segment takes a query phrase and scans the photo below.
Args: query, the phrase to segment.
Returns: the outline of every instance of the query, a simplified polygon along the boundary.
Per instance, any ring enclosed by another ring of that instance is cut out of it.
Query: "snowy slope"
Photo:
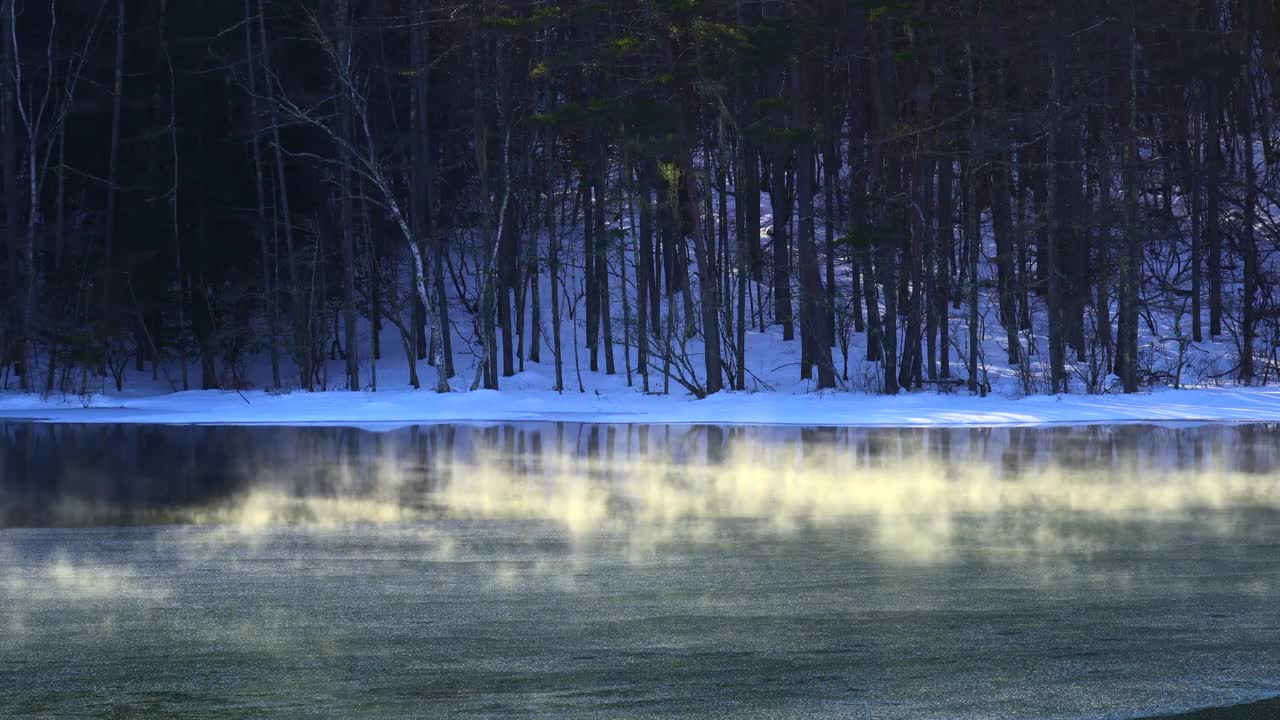
[[[589,371],[587,349],[576,347],[572,323],[578,324],[577,345],[584,344],[583,313],[580,298],[572,321],[566,306],[562,336],[565,392],[555,393],[550,341],[549,281],[542,277],[542,363],[525,362],[523,371],[500,380],[501,391],[470,391],[480,350],[462,306],[455,306],[453,336],[457,376],[451,381],[453,392],[443,395],[409,388],[408,364],[397,332],[388,322],[381,335],[382,359],[370,363],[370,327],[361,317],[361,376],[365,392],[351,393],[336,389],[343,381],[342,360],[329,361],[327,391],[182,391],[175,359],[142,373],[128,371],[124,392],[115,392],[111,379],[91,377],[81,393],[39,396],[0,392],[0,416],[77,422],[402,424],[439,421],[576,420],[626,422],[772,423],[814,425],[997,425],[1053,423],[1208,421],[1280,421],[1280,390],[1232,387],[1228,375],[1237,355],[1230,339],[1185,345],[1179,359],[1180,337],[1190,333],[1184,308],[1155,308],[1149,324],[1143,321],[1140,342],[1143,369],[1192,390],[1160,388],[1134,396],[1118,395],[1114,377],[1102,379],[1103,394],[1086,394],[1089,363],[1070,365],[1072,395],[1035,395],[1047,388],[1043,303],[1035,308],[1036,333],[1022,336],[1040,350],[1026,368],[1010,367],[990,281],[984,284],[979,305],[981,320],[980,375],[992,389],[986,397],[970,396],[963,386],[884,397],[873,394],[883,384],[879,365],[864,361],[865,335],[853,332],[847,361],[837,347],[832,352],[838,376],[848,367],[839,389],[816,394],[812,382],[799,380],[799,341],[782,342],[780,327],[769,325],[762,334],[754,320],[747,338],[747,390],[695,401],[677,382],[664,383],[660,359],[652,359],[649,394],[641,393],[641,377],[626,373],[635,363],[634,331],[623,328],[620,266],[615,254],[612,258],[613,324],[617,375]],[[951,376],[964,379],[967,349],[967,308],[951,312]],[[266,358],[259,355],[246,370],[251,387],[269,386],[270,373]],[[634,246],[627,227],[620,227],[627,239],[627,294],[634,300]],[[701,343],[695,339],[680,349],[698,373],[702,373]],[[565,282],[569,295],[582,293],[581,273],[569,270]],[[420,361],[417,369],[425,389],[432,386],[435,371]],[[581,232],[562,238],[568,258],[582,242]],[[850,293],[849,267],[839,267],[839,293]],[[297,386],[296,374],[286,357],[282,377]],[[767,195],[761,208],[766,232],[772,216]],[[990,246],[981,273],[993,281]],[[189,369],[192,382],[199,381],[198,365]],[[756,295],[754,283],[750,290],[754,309]],[[674,310],[685,312],[678,298]]]
[[[43,401],[33,396],[0,396],[0,417],[33,418],[66,422],[226,423],[397,425],[448,421],[549,420],[630,423],[768,423],[798,425],[982,426],[1063,423],[1214,421],[1280,422],[1280,389],[1221,389],[1165,390],[1129,396],[1104,395],[1031,396],[1019,399],[919,393],[890,397],[844,392],[796,394],[771,392],[725,393],[700,401],[679,395],[643,395],[627,389],[563,393],[531,388],[526,390],[457,392],[444,395],[408,390],[350,393],[337,391],[275,395],[264,392],[197,391],[138,397],[95,395],[82,403],[77,399]],[[540,373],[525,373],[516,378],[524,383],[544,378]]]

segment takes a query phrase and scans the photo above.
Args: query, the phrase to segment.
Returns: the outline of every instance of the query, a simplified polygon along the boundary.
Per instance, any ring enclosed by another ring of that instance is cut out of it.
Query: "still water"
[[[1280,428],[1276,426],[1110,427],[919,430],[560,424],[444,425],[377,431],[344,428],[198,427],[0,423],[0,717],[259,717],[1138,718],[1280,696]]]

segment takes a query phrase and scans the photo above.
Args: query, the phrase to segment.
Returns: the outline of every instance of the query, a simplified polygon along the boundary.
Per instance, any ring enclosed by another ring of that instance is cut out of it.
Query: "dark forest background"
[[[851,344],[883,367],[879,391],[959,383],[982,393],[985,363],[1014,367],[1029,393],[1175,383],[1143,361],[1142,337],[1186,350],[1208,342],[1232,356],[1217,379],[1262,384],[1278,372],[1276,83],[1280,80],[1280,9],[1272,0],[581,0],[243,0],[0,0],[0,228],[0,374],[30,392],[73,391],[92,376],[123,384],[127,368],[178,368],[177,387],[245,387],[250,359],[270,357],[272,388],[323,388],[326,357],[345,357],[343,387],[369,387],[362,358],[403,352],[414,383],[447,390],[464,339],[478,359],[464,385],[494,387],[529,362],[554,365],[556,389],[575,384],[562,348],[587,347],[591,371],[625,372],[647,391],[682,387],[698,396],[748,385],[746,333],[774,330],[803,349],[797,373],[824,388],[845,380]],[[401,348],[360,341],[360,325],[397,328]],[[981,357],[976,349],[991,335],[1002,357]]]

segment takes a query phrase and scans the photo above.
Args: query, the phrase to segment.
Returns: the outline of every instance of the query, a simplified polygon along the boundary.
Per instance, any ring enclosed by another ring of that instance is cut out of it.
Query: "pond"
[[[574,424],[440,425],[387,429],[0,423],[0,717],[261,717],[1138,718],[1258,701],[1280,693],[1280,425],[1120,426],[926,430]],[[1275,705],[1231,710],[1220,717],[1272,717]]]

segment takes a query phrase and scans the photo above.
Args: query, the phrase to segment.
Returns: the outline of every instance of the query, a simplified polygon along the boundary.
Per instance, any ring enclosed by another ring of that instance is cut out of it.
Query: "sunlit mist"
[[[784,444],[734,442],[717,459],[676,460],[658,453],[605,458],[550,451],[516,457],[497,448],[481,447],[467,457],[434,465],[431,480],[389,461],[364,462],[358,467],[330,467],[324,488],[307,487],[265,474],[256,477],[247,490],[219,503],[178,513],[182,522],[197,526],[187,539],[252,543],[282,528],[325,530],[367,526],[390,542],[412,532],[439,558],[449,557],[460,545],[450,521],[499,522],[532,521],[548,524],[567,539],[568,549],[599,542],[622,546],[644,556],[665,542],[721,542],[730,523],[734,532],[779,539],[816,530],[846,529],[867,541],[864,549],[890,561],[943,561],[955,552],[982,553],[1006,562],[1037,553],[1087,553],[1133,539],[1120,533],[1133,524],[1196,523],[1209,533],[1248,530],[1250,511],[1280,509],[1280,476],[1220,469],[1160,470],[1119,461],[1112,469],[1074,467],[1055,461],[1017,473],[986,462],[945,462],[918,448],[871,459],[830,447],[800,449]]]

